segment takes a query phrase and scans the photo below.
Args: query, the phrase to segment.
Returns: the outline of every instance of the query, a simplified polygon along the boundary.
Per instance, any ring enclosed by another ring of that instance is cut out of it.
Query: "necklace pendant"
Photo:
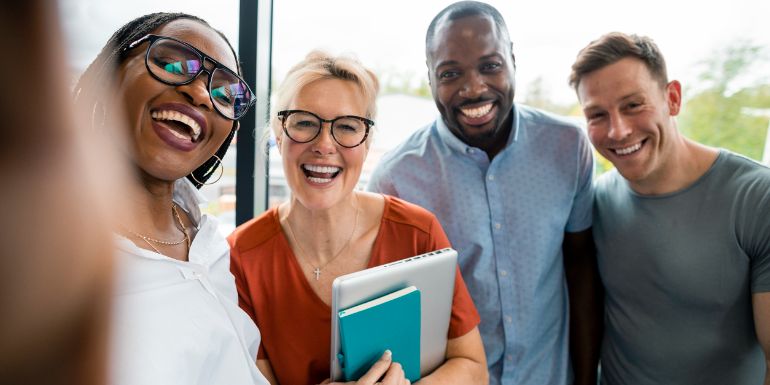
[[[320,275],[321,272],[319,268],[315,268],[313,272],[315,275],[316,282],[317,280],[318,282]]]

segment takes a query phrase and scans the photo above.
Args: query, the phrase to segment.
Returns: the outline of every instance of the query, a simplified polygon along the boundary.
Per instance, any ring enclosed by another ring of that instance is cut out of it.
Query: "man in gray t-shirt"
[[[602,385],[691,384],[770,385],[770,188],[770,168],[730,152],[701,145],[682,136],[677,129],[675,117],[681,108],[681,83],[667,80],[664,58],[656,45],[648,38],[612,32],[591,43],[579,53],[570,77],[586,116],[589,137],[597,150],[617,167],[599,179],[596,186],[594,230],[599,266],[606,293],[605,331],[601,349]]]

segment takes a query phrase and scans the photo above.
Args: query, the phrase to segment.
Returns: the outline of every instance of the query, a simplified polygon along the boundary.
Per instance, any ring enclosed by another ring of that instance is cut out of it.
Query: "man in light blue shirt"
[[[570,345],[576,384],[595,384],[601,326],[602,299],[591,238],[593,161],[590,146],[581,128],[569,121],[513,102],[515,61],[505,22],[495,8],[479,2],[461,2],[448,6],[433,19],[426,37],[426,51],[431,89],[442,118],[416,132],[381,161],[370,182],[369,189],[401,197],[429,209],[437,216],[460,255],[460,269],[482,318],[480,328],[486,351],[491,384],[546,385],[571,383]]]

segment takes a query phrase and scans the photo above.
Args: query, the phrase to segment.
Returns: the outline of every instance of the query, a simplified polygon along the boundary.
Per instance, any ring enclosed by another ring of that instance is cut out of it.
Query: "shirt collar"
[[[206,197],[185,177],[175,181],[174,187],[173,200],[190,215],[196,224],[200,224],[201,218],[201,214],[200,205],[206,203],[207,201]]]
[[[481,149],[468,145],[452,133],[446,125],[442,116],[440,116],[436,119],[436,123],[438,134],[442,141],[448,145],[452,149],[460,153],[472,153],[476,151],[482,151]],[[508,138],[506,145],[503,151],[518,140],[519,125],[521,121],[519,111],[514,103],[512,106],[512,111],[513,117],[512,122],[511,133]]]

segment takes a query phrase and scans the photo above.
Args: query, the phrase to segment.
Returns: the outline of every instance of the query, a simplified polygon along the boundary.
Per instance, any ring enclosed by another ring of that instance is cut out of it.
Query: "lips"
[[[490,101],[479,103],[475,103],[458,108],[458,119],[466,125],[473,126],[481,126],[491,121],[495,118],[497,110],[495,103]]]
[[[169,145],[180,150],[186,151],[190,151],[196,147],[206,136],[207,128],[206,120],[200,112],[193,108],[184,104],[174,103],[166,103],[157,106],[150,111],[150,115],[152,119],[153,127],[159,137]]]
[[[301,168],[309,181],[315,184],[325,185],[329,183],[340,174],[343,169],[341,167],[328,165],[301,164]]]

